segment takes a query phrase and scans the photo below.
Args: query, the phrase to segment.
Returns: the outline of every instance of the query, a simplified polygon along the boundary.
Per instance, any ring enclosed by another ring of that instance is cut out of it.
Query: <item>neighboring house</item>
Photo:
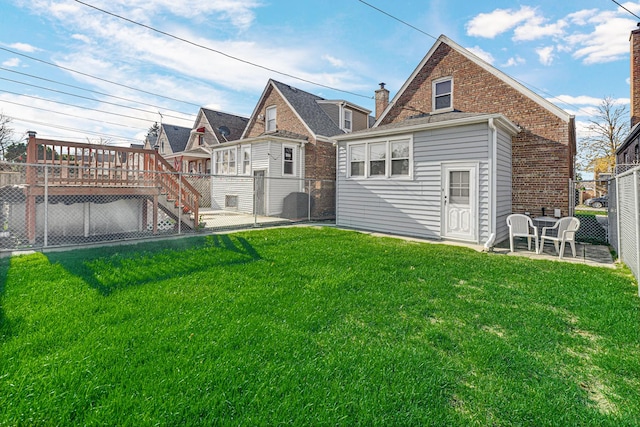
[[[191,130],[190,128],[164,123],[160,125],[157,137],[148,139],[145,143],[145,149],[155,149],[160,155],[166,159],[171,158],[176,153],[180,153],[185,149]],[[175,169],[179,169],[180,165],[178,163],[174,164],[171,160],[170,163]]]
[[[616,172],[621,173],[640,164],[640,28],[631,32],[630,39],[630,56],[631,60],[630,93],[631,104],[630,108],[631,122],[631,130],[629,134],[616,151]]]
[[[574,177],[575,124],[572,116],[444,36],[440,36],[392,101],[388,102],[388,92],[383,85],[376,93],[376,122],[373,129],[335,137],[338,142],[337,203],[337,225],[430,238],[459,240],[476,243],[504,240],[508,235],[506,216],[513,212],[542,215],[542,207],[551,212],[558,207],[565,216],[569,210],[569,180]]]
[[[162,156],[168,160],[173,158],[173,163],[185,172],[195,174],[211,174],[211,148],[223,143],[238,139],[246,127],[248,118],[204,108],[200,108],[192,129],[188,129],[186,133],[183,129],[180,135],[181,141],[184,140],[184,144],[180,150],[173,149]]]
[[[297,216],[296,211],[288,215],[285,203],[286,198],[300,200],[302,193],[312,188],[311,212],[314,217],[335,216],[335,149],[333,137],[368,128],[370,124],[369,110],[343,100],[328,100],[274,80],[269,80],[256,106],[240,139],[221,144],[213,149],[213,176],[245,176],[253,179],[214,180],[212,187],[212,207],[271,215]]]

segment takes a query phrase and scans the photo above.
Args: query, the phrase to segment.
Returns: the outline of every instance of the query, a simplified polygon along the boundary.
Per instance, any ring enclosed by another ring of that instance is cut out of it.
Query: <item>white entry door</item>
[[[443,171],[443,237],[456,239],[477,241],[476,233],[477,215],[476,209],[477,185],[476,180],[477,172],[477,166],[473,164],[448,164],[443,166],[442,173]]]

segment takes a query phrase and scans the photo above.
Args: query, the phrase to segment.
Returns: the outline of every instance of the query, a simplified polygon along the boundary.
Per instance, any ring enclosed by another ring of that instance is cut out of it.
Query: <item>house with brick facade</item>
[[[308,210],[303,214],[297,209],[287,213],[287,199],[295,206],[311,207],[311,216],[318,218],[335,217],[335,200],[336,152],[333,137],[368,128],[372,123],[369,110],[344,100],[329,100],[275,80],[269,80],[240,138],[234,141],[223,142],[212,149],[212,171],[214,178],[212,185],[212,208],[285,217],[307,216]]]
[[[621,173],[640,164],[640,29],[636,29],[630,33],[630,58],[631,62],[630,75],[630,100],[631,98],[630,113],[631,119],[630,121],[631,131],[616,151],[616,173]]]
[[[492,241],[500,242],[509,236],[505,218],[512,213],[528,213],[535,217],[559,208],[563,216],[569,213],[569,182],[574,176],[574,162],[576,146],[574,117],[443,35],[435,43],[391,101],[383,83],[376,93],[376,122],[371,129],[334,137],[338,141],[336,221],[338,225],[428,238],[458,240],[480,244]]]

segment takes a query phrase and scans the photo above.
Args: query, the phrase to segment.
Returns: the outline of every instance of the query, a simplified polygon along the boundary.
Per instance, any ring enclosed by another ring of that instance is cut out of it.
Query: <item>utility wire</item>
[[[90,131],[84,129],[80,129],[58,125],[49,123],[32,120],[22,119],[17,117],[11,116],[6,117],[11,117],[13,121],[21,123],[41,125],[56,129],[71,131],[76,132],[83,134],[89,134],[98,136],[103,137],[116,138],[122,140],[140,143],[142,141],[134,139],[120,136],[101,133]],[[66,136],[65,138],[80,139],[85,139],[82,137],[70,137]]]
[[[3,80],[18,84],[24,85],[57,93],[70,96],[111,105],[123,108],[130,109],[146,113],[153,114],[157,114],[157,112],[140,109],[135,107],[127,106],[102,100],[97,100],[94,98],[87,97],[71,93],[49,88],[15,80],[0,77],[0,80]],[[170,115],[166,113],[162,115],[165,116],[182,120],[187,120],[187,118]],[[76,107],[82,108],[86,108],[78,106]],[[65,105],[71,105],[70,103]],[[58,102],[56,101],[50,101],[53,102]]]
[[[614,3],[629,13],[633,16],[639,19],[640,21],[640,16],[639,16],[631,11],[627,8],[621,4],[617,1],[616,0],[612,0],[613,2]]]
[[[76,89],[112,98],[143,105],[149,106],[155,108],[159,110],[163,110],[166,108],[152,104],[146,103],[138,100],[134,100],[93,90],[81,87],[46,78],[18,71],[0,67],[0,70],[29,77]],[[195,117],[195,115],[193,114],[175,110],[169,110],[188,116]]]
[[[41,107],[37,107],[32,105],[28,105],[11,101],[4,100],[0,100],[1,102],[44,111],[56,114],[72,117],[95,122],[123,127],[135,129],[141,129],[138,127],[130,126],[117,123],[99,120],[71,114],[53,110],[48,109]],[[21,95],[28,97],[51,102],[57,102],[44,99],[32,96],[26,95]],[[13,94],[13,92],[1,91]],[[68,104],[61,103],[65,105],[70,105]],[[98,109],[94,111],[99,111]]]
[[[218,54],[239,62],[271,72],[320,87],[326,88],[331,90],[356,96],[368,99],[373,99],[373,96],[365,95],[340,89],[316,82],[271,68],[243,59],[192,41],[172,34],[122,16],[105,10],[79,0],[74,0],[78,3],[103,13],[130,23],[139,26],[193,46],[207,50]]]
[[[194,106],[200,108],[200,105],[186,101],[174,98],[161,95],[141,89],[119,83],[95,76],[79,71],[59,65],[49,62],[24,54],[5,48],[0,46],[0,50],[6,51],[11,53],[17,55],[61,69],[67,71],[104,82],[136,91],[151,95],[157,97]]]
[[[43,101],[48,102],[64,105],[85,110],[95,111],[100,113],[112,115],[130,119],[138,120],[148,122],[151,120],[146,119],[107,111],[86,107],[82,107],[72,104],[59,101],[52,100],[31,95],[24,94],[20,94],[15,92],[0,89],[0,92],[8,93],[14,95],[26,97]]]
[[[436,37],[405,21],[392,15],[389,13],[363,0],[357,0],[367,6],[405,25],[437,41],[437,37]]]

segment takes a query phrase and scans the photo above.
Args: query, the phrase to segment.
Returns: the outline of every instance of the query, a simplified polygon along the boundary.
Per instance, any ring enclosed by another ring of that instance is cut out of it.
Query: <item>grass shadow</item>
[[[142,244],[60,252],[48,254],[49,261],[60,265],[72,274],[80,278],[104,296],[108,296],[116,290],[182,276],[214,267],[240,265],[258,261],[263,259],[247,240],[241,237],[225,235],[208,236]]]

